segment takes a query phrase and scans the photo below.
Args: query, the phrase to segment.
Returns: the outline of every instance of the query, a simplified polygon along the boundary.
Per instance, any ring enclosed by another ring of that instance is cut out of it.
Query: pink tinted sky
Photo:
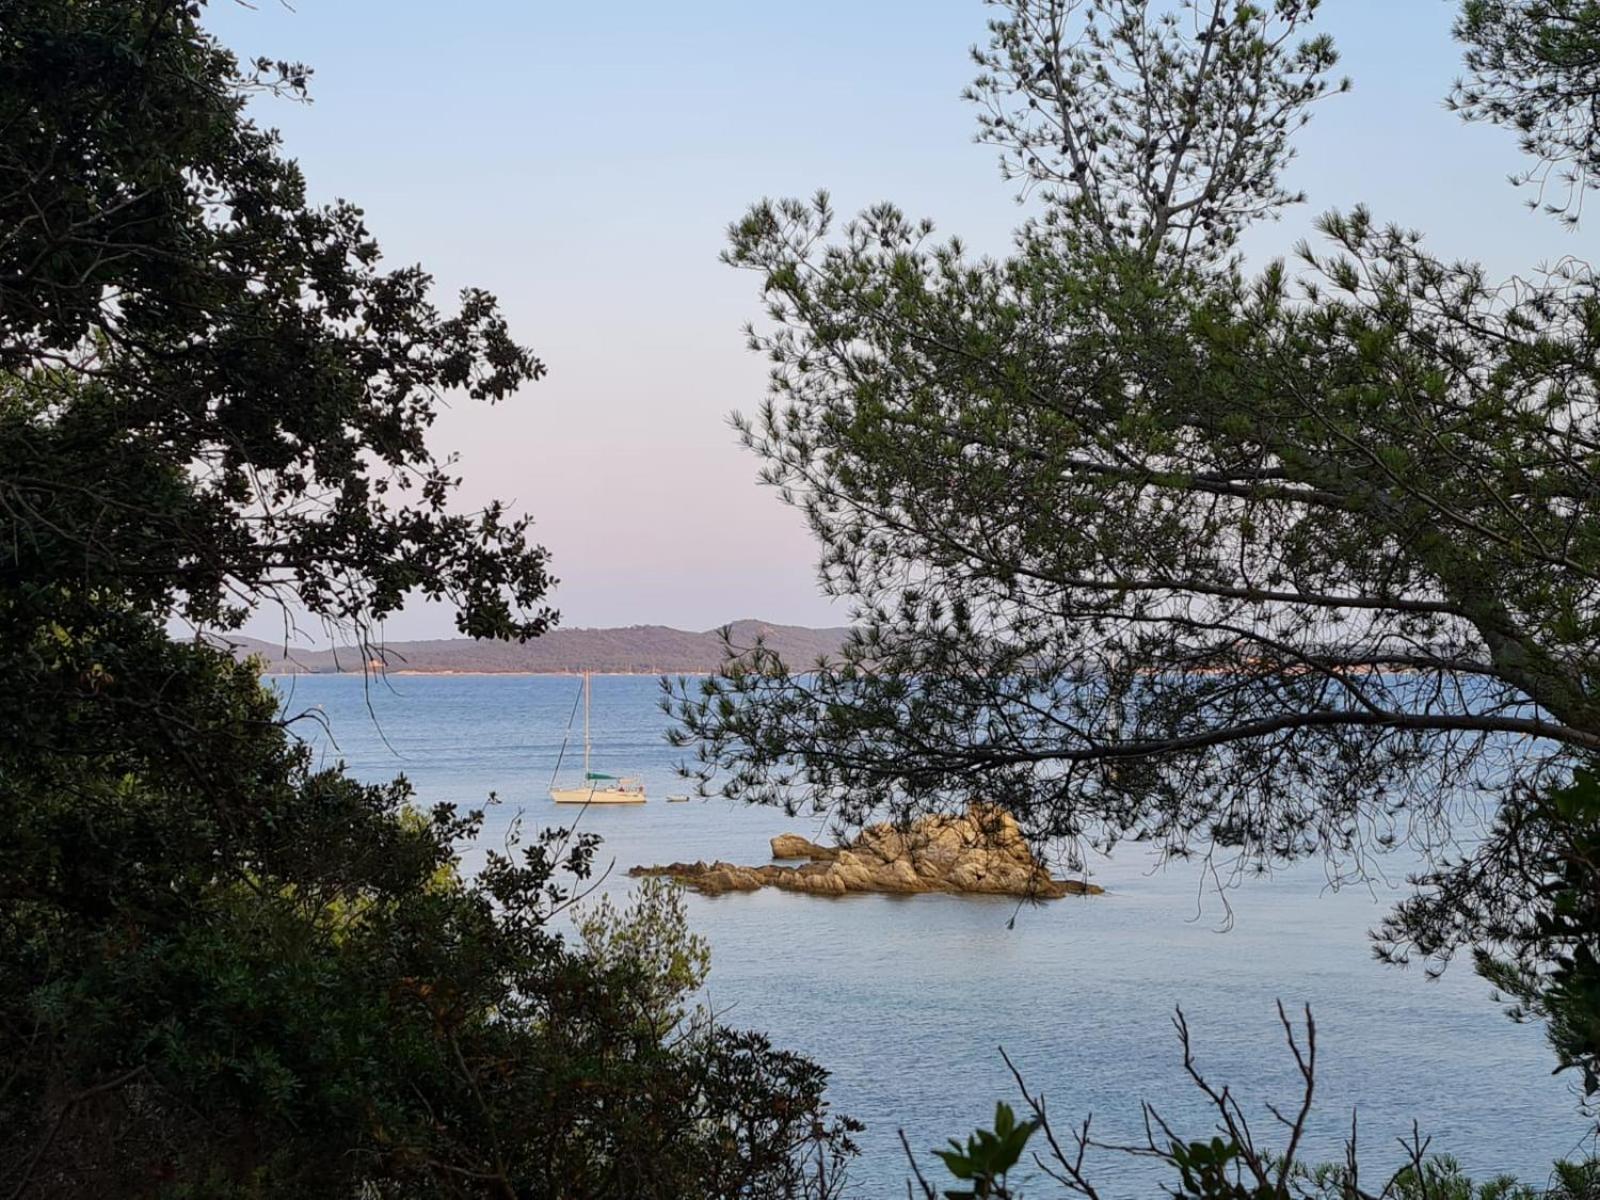
[[[958,98],[990,11],[976,0],[813,0],[802,6],[715,0],[673,5],[624,0],[601,6],[474,0],[450,6],[397,0],[307,0],[250,7],[218,1],[209,9],[212,27],[242,54],[304,59],[315,68],[313,105],[259,104],[257,118],[279,127],[319,198],[347,197],[362,205],[392,264],[421,261],[438,276],[442,301],[469,283],[498,293],[518,335],[545,359],[551,374],[499,409],[458,403],[436,425],[436,445],[459,451],[466,506],[497,496],[533,513],[562,583],[553,599],[568,627],[656,623],[703,629],[746,615],[799,624],[840,624],[848,613],[820,596],[814,582],[814,548],[800,518],[754,482],[758,463],[737,445],[726,415],[760,403],[766,366],[745,350],[740,325],[758,313],[756,280],[717,263],[726,227],[753,199],[830,189],[844,213],[887,197],[983,252],[1001,252],[1019,213],[988,149],[971,144],[972,113]],[[1462,127],[1439,106],[1458,65],[1444,0],[1339,0],[1325,15],[1357,90],[1326,105],[1303,136],[1292,179],[1312,202],[1249,237],[1253,258],[1285,253],[1319,211],[1368,201],[1380,218],[1427,229],[1440,254],[1482,258],[1497,272],[1520,270],[1575,247],[1550,221],[1526,213],[1503,177],[1518,164],[1511,140],[1500,131]],[[452,614],[420,603],[388,623],[389,639],[451,636]],[[264,615],[250,632],[281,637],[281,621]]]

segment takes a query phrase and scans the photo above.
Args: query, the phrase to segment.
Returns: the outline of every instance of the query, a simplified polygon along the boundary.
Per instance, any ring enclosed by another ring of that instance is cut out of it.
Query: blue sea
[[[1233,919],[1195,864],[1160,867],[1138,847],[1090,864],[1107,894],[1019,910],[1007,899],[940,896],[822,898],[772,892],[688,899],[691,922],[713,948],[708,1000],[725,1023],[768,1031],[778,1045],[807,1053],[830,1069],[833,1104],[868,1123],[854,1177],[860,1197],[906,1195],[899,1129],[920,1152],[990,1121],[997,1098],[1021,1103],[999,1051],[1003,1046],[1064,1129],[1091,1112],[1098,1137],[1129,1141],[1142,1138],[1141,1097],[1184,1133],[1209,1136],[1213,1120],[1185,1079],[1171,1016],[1180,1004],[1191,1026],[1200,1066],[1215,1084],[1231,1084],[1264,1139],[1277,1137],[1265,1103],[1292,1106],[1299,1092],[1274,1005],[1312,1005],[1319,1033],[1317,1100],[1308,1158],[1338,1158],[1356,1110],[1364,1161],[1392,1166],[1416,1116],[1434,1151],[1452,1154],[1475,1173],[1509,1172],[1542,1184],[1554,1159],[1584,1152],[1586,1129],[1570,1078],[1556,1075],[1540,1028],[1509,1022],[1465,962],[1436,979],[1374,962],[1365,933],[1404,891],[1405,862],[1380,863],[1391,882],[1333,890],[1316,862],[1243,884],[1227,894]],[[547,676],[276,677],[288,713],[317,711],[324,721],[295,724],[322,757],[369,781],[407,776],[422,802],[479,806],[494,792],[484,839],[498,845],[517,816],[530,828],[573,821],[575,810],[552,806],[546,793],[581,681]],[[786,830],[821,836],[819,823],[718,800],[665,803],[690,787],[673,772],[682,752],[666,746],[657,680],[598,676],[593,679],[594,769],[644,775],[648,805],[583,811],[580,825],[604,837],[600,862],[614,864],[604,888],[626,893],[629,866],[699,859],[767,862],[769,837]],[[1105,1154],[1094,1173],[1105,1196],[1154,1195],[1149,1164]],[[567,751],[581,754],[581,728]]]

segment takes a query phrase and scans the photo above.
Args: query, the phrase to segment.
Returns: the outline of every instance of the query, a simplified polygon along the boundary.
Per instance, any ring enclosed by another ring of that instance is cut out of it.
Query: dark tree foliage
[[[1330,37],[1301,37],[1320,0],[1284,0],[1272,6],[1208,3],[1153,8],[1147,3],[1035,3],[994,0],[1005,16],[990,23],[991,43],[972,54],[981,72],[964,97],[980,108],[978,141],[1000,148],[1003,175],[1082,217],[1109,240],[1151,247],[1173,245],[1196,257],[1225,252],[1241,228],[1305,197],[1285,191],[1277,180],[1292,155],[1291,135],[1309,120],[1308,106],[1349,84],[1327,79],[1336,59]]]
[[[444,390],[494,402],[544,371],[537,358],[512,340],[491,296],[468,290],[453,317],[435,310],[422,269],[381,270],[379,250],[352,204],[310,205],[301,171],[243,111],[253,89],[304,90],[305,68],[263,62],[244,69],[197,26],[201,6],[160,0],[84,3],[8,0],[0,33],[0,361],[9,434],[0,463],[0,509],[12,527],[4,569],[31,580],[71,577],[81,599],[119,594],[141,610],[169,610],[213,628],[237,621],[242,604],[292,585],[296,601],[315,615],[370,626],[415,591],[454,603],[465,634],[531,637],[547,627],[545,554],[526,543],[527,518],[510,520],[496,505],[471,518],[445,511],[456,481],[424,441]]]
[[[376,788],[309,766],[309,751],[271,723],[275,708],[251,670],[210,651],[169,645],[176,702],[209,721],[181,746],[83,748],[43,778],[20,756],[1,756],[10,834],[0,855],[0,1079],[0,1187],[20,1196],[403,1197],[826,1196],[835,1194],[855,1125],[829,1117],[822,1069],[760,1038],[707,1024],[664,1034],[644,998],[655,985],[642,958],[601,963],[566,946],[547,926],[588,873],[594,841],[555,833],[489,860],[472,881],[455,873],[455,848],[477,834],[479,815],[414,811],[404,781]]]
[[[1039,187],[1040,213],[1018,229],[1010,255],[982,260],[885,204],[838,228],[828,200],[762,202],[732,229],[728,261],[760,277],[768,319],[749,338],[773,363],[767,404],[737,422],[770,484],[805,513],[820,544],[823,586],[852,603],[860,621],[841,654],[809,671],[760,648],[668,698],[702,784],[754,802],[810,807],[850,824],[984,801],[1005,805],[1036,840],[1104,848],[1135,838],[1168,855],[1208,854],[1221,878],[1320,853],[1338,876],[1363,875],[1370,854],[1407,841],[1445,865],[1421,885],[1450,899],[1401,908],[1387,934],[1393,954],[1413,943],[1435,953],[1509,931],[1513,963],[1566,952],[1555,929],[1528,925],[1541,877],[1513,924],[1473,925],[1498,902],[1493,864],[1438,855],[1456,837],[1469,845],[1503,802],[1507,821],[1600,752],[1600,285],[1582,263],[1501,285],[1472,262],[1448,262],[1363,208],[1320,218],[1318,241],[1253,271],[1237,255],[1237,233],[1296,198],[1277,183],[1295,129],[1329,90],[1334,48],[1306,30],[1316,5],[1235,0],[1013,0],[979,53],[980,138],[1001,145],[1007,172]],[[1594,72],[1576,52],[1592,31],[1589,4],[1467,4],[1461,22],[1478,88],[1468,110],[1537,131],[1536,155],[1588,144]],[[1562,48],[1547,77],[1506,47]],[[1574,984],[1560,995],[1584,1025],[1593,997]]]
[[[481,827],[478,814],[415,810],[405,781],[374,787],[314,766],[255,672],[206,640],[173,641],[172,622],[223,635],[254,605],[276,601],[365,635],[413,593],[453,604],[465,634],[522,640],[548,627],[546,555],[498,504],[466,517],[449,505],[457,482],[425,437],[447,393],[495,402],[543,370],[510,336],[491,296],[468,290],[452,315],[436,309],[420,268],[386,271],[357,208],[310,204],[299,170],[244,110],[255,92],[304,92],[305,69],[284,62],[241,65],[200,28],[203,5],[162,0],[5,0],[0,5],[0,830],[0,1195],[13,1196],[796,1196],[834,1193],[853,1124],[829,1117],[817,1066],[705,1020],[666,1032],[639,997],[661,993],[649,953],[601,958],[566,945],[548,926],[588,876],[593,840],[553,834],[510,846],[470,880],[456,872],[456,853]]]
[[[1443,865],[1420,880],[1425,890],[1405,903],[1378,934],[1378,948],[1383,957],[1400,960],[1417,953],[1440,963],[1461,946],[1471,947],[1478,970],[1510,1004],[1513,1019],[1543,1021],[1560,1070],[1575,1070],[1591,1106],[1600,1094],[1600,776],[1580,767],[1569,784],[1543,793],[1516,792],[1498,810],[1489,836],[1469,859]]]
[[[1576,226],[1586,191],[1594,185],[1600,166],[1600,4],[1594,0],[1465,0],[1454,32],[1466,46],[1465,61],[1470,76],[1458,83],[1451,99],[1452,106],[1469,120],[1486,120],[1516,131],[1522,152],[1537,161],[1526,173],[1512,177],[1515,183],[1533,185],[1536,194],[1530,201]]]
[[[1021,227],[1009,258],[979,261],[885,206],[833,233],[827,201],[763,203],[733,230],[730,260],[761,275],[770,324],[751,338],[775,363],[769,404],[742,425],[769,482],[805,511],[821,544],[825,586],[857,604],[860,628],[841,656],[803,679],[760,651],[679,697],[675,708],[705,774],[734,796],[829,809],[849,820],[979,800],[1004,802],[1035,835],[1108,845],[1133,836],[1175,853],[1230,846],[1244,869],[1321,851],[1358,870],[1368,849],[1445,835],[1459,786],[1495,797],[1513,782],[1563,777],[1575,755],[1600,749],[1600,609],[1599,294],[1587,272],[1504,289],[1471,264],[1449,264],[1363,210],[1321,219],[1324,243],[1252,275],[1229,252],[1231,230],[1286,201],[1274,175],[1334,53],[1322,38],[1290,38],[1313,14],[1311,5],[1180,4],[1169,19],[1136,0],[1107,5],[1028,0],[995,25],[993,51],[1015,65],[978,85],[1014,122],[985,121],[1048,186],[1043,215]],[[1048,118],[1066,137],[1052,150],[1029,123]],[[1135,65],[1129,78],[1094,65],[1112,52]],[[1198,244],[1182,213],[1216,213]],[[1088,46],[1069,89],[1052,82]],[[1092,172],[1072,156],[1078,143],[1096,146]]]

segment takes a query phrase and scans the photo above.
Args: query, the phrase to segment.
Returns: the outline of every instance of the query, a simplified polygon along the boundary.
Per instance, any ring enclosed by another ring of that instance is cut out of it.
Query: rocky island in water
[[[799,865],[742,866],[720,861],[633,867],[630,876],[669,876],[706,895],[754,890],[764,887],[823,895],[855,893],[930,893],[988,894],[1043,899],[1103,893],[1102,888],[1084,881],[1057,879],[1029,847],[1013,817],[993,806],[973,806],[961,815],[931,815],[902,826],[883,824],[866,827],[851,844],[824,847],[792,833],[771,839],[774,860],[809,860]]]

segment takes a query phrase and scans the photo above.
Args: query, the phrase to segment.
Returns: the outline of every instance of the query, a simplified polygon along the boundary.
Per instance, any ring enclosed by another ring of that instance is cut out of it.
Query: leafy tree
[[[492,296],[469,289],[452,317],[433,308],[428,274],[416,266],[386,272],[357,207],[310,205],[300,169],[243,110],[256,89],[304,93],[307,70],[291,63],[242,65],[198,27],[201,6],[162,0],[13,0],[0,40],[0,364],[9,429],[0,496],[9,525],[7,571],[36,585],[23,599],[56,613],[64,598],[44,583],[70,579],[78,604],[97,610],[116,598],[141,611],[171,612],[210,628],[231,628],[260,597],[288,593],[313,615],[371,627],[414,591],[456,604],[461,631],[476,636],[534,636],[548,625],[546,555],[526,542],[527,518],[509,520],[497,504],[470,518],[446,510],[457,481],[424,438],[447,389],[495,402],[544,371],[532,353],[512,340]]]
[[[1297,199],[1278,182],[1296,129],[1332,90],[1333,46],[1309,31],[1313,2],[1003,0],[970,95],[981,107],[979,134],[1039,204],[1003,259],[979,259],[885,204],[836,229],[828,197],[760,203],[732,229],[727,261],[760,277],[768,320],[749,339],[774,365],[765,406],[737,422],[768,483],[804,512],[820,544],[824,587],[851,601],[860,623],[840,656],[801,675],[762,647],[669,700],[702,782],[751,801],[827,811],[846,824],[986,801],[1005,805],[1036,841],[1107,850],[1131,838],[1173,857],[1203,852],[1230,878],[1317,853],[1342,875],[1361,875],[1370,854],[1409,840],[1435,863],[1379,935],[1389,959],[1475,947],[1480,966],[1524,1012],[1548,1020],[1560,1060],[1596,1086],[1592,841],[1586,789],[1563,790],[1600,748],[1600,286],[1581,262],[1501,285],[1475,263],[1438,258],[1415,232],[1384,225],[1366,208],[1321,217],[1318,241],[1255,270],[1236,251],[1240,231]],[[1594,3],[1466,2],[1457,25],[1470,72],[1453,96],[1465,116],[1514,126],[1540,167],[1567,170],[1572,193],[1556,207],[1575,219],[1600,135],[1600,23]],[[1464,861],[1435,853],[1460,833],[1487,835]]]
[[[1477,969],[1510,1002],[1513,1019],[1543,1021],[1560,1070],[1574,1069],[1590,1102],[1600,1093],[1600,776],[1580,767],[1570,784],[1539,795],[1521,796],[1501,808],[1483,845],[1467,861],[1445,864],[1422,879],[1424,890],[1406,902],[1379,933],[1381,951],[1391,958],[1420,953],[1440,962],[1458,947],[1471,945]]]
[[[372,787],[314,765],[255,671],[205,639],[173,641],[169,621],[226,636],[254,606],[275,601],[366,635],[412,593],[452,604],[465,634],[531,638],[549,625],[547,556],[498,504],[470,516],[452,510],[452,465],[429,448],[426,433],[445,394],[504,400],[543,368],[509,333],[492,297],[468,290],[451,316],[435,308],[421,268],[386,269],[356,207],[311,205],[299,170],[244,109],[255,92],[304,93],[306,70],[291,63],[240,64],[200,27],[204,5],[186,0],[8,0],[0,16],[0,827],[0,1191],[9,1196],[792,1196],[833,1194],[855,1125],[827,1114],[822,1069],[761,1039],[708,1023],[690,1041],[666,1038],[639,997],[675,996],[688,935],[670,904],[645,924],[619,915],[622,957],[568,945],[548,925],[587,880],[594,841],[555,832],[496,855],[471,879],[456,872],[456,851],[479,832],[479,814],[417,810],[404,780]]]
[[[1597,110],[1595,79],[1600,76],[1600,5],[1591,0],[1465,0],[1454,32],[1467,47],[1465,57],[1470,76],[1456,86],[1450,102],[1468,120],[1486,120],[1515,130],[1523,152],[1535,160],[1535,165],[1513,182],[1535,185],[1531,206],[1541,207],[1576,226],[1585,192],[1592,186],[1600,163],[1600,114]]]
[[[804,510],[820,542],[826,588],[855,602],[861,625],[838,659],[801,678],[761,650],[676,698],[680,742],[697,746],[700,774],[746,800],[827,808],[852,821],[986,799],[1007,805],[1035,837],[1108,847],[1132,837],[1177,855],[1204,849],[1246,870],[1317,852],[1356,872],[1367,852],[1409,837],[1430,845],[1459,813],[1463,787],[1501,798],[1559,782],[1600,745],[1597,375],[1600,295],[1586,270],[1500,288],[1478,266],[1436,259],[1415,234],[1381,225],[1365,208],[1320,219],[1322,243],[1251,272],[1234,252],[1237,231],[1292,199],[1276,182],[1294,128],[1332,87],[1333,47],[1304,31],[1315,5],[1211,2],[1175,5],[1020,0],[1003,5],[973,93],[986,107],[981,134],[1005,146],[1011,171],[1039,189],[1042,213],[1020,227],[1008,258],[978,260],[885,205],[846,225],[836,239],[827,198],[760,204],[733,230],[729,261],[760,274],[770,322],[750,339],[775,362],[767,405],[741,425],[771,484]]]
[[[578,916],[575,926],[582,945],[595,962],[610,967],[632,966],[645,989],[636,996],[642,1018],[661,1037],[679,1026],[687,1016],[684,1000],[703,985],[710,969],[710,947],[703,937],[688,932],[682,885],[661,876],[642,879],[628,909],[619,911],[607,895]]]

